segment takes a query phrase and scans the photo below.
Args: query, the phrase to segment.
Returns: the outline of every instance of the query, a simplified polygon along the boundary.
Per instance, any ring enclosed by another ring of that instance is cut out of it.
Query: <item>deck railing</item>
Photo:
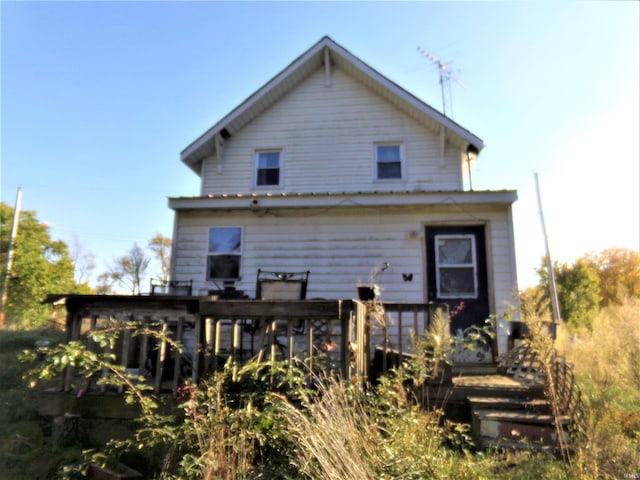
[[[154,312],[149,300],[137,307],[135,302],[128,302],[125,310],[115,301],[107,308],[102,300],[99,309],[92,311],[92,303],[78,305],[68,316],[68,340],[82,340],[88,331],[113,328],[120,332],[114,351],[117,363],[131,372],[143,375],[156,393],[175,391],[186,382],[197,383],[204,375],[221,368],[229,359],[240,364],[250,360],[265,361],[278,359],[310,362],[320,354],[324,357],[325,364],[348,377],[368,377],[372,356],[372,348],[379,347],[402,353],[413,352],[412,333],[420,335],[427,330],[432,317],[442,305],[366,302],[352,300],[300,300],[280,301],[258,300],[224,300],[202,297],[197,300],[198,308],[189,301],[187,310]],[[63,378],[63,391],[73,390],[80,380],[70,367]],[[98,386],[95,380],[83,383],[82,389],[107,391],[107,386]],[[95,351],[100,350],[98,345],[89,343],[88,347]]]

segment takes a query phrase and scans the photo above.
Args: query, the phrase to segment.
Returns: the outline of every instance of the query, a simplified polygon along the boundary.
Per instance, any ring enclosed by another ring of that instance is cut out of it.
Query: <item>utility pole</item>
[[[553,319],[554,323],[559,324],[561,321],[558,299],[552,260],[551,259],[549,244],[546,229],[542,205],[539,184],[537,172],[534,172],[535,181],[539,212],[542,227],[545,246],[545,254],[549,283]]]
[[[0,307],[0,329],[4,329],[6,326],[6,308],[8,297],[8,287],[11,276],[12,263],[15,239],[17,236],[19,223],[22,195],[22,190],[19,186],[17,193],[14,211],[11,234],[10,235],[7,252],[5,278],[3,283]]]

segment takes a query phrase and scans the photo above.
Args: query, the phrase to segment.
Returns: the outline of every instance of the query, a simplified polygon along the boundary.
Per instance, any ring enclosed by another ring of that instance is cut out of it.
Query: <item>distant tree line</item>
[[[52,239],[47,225],[39,221],[35,211],[21,211],[18,234],[13,245],[13,264],[10,275],[6,276],[6,260],[14,208],[0,202],[0,287],[9,281],[6,308],[6,328],[20,328],[42,326],[53,318],[60,318],[62,312],[43,302],[50,294],[69,294],[115,293],[119,291],[134,294],[143,293],[151,262],[154,258],[160,265],[159,280],[167,281],[169,277],[171,239],[158,233],[147,243],[147,251],[136,244],[122,256],[115,258],[104,273],[98,275],[95,287],[91,285],[89,280],[96,267],[94,254],[85,248],[76,237],[70,247],[64,241]]]
[[[600,252],[587,254],[577,259],[572,264],[555,262],[554,273],[561,317],[570,327],[590,327],[592,320],[599,311],[606,306],[622,304],[626,298],[640,298],[640,253],[631,249],[619,248],[610,248]],[[520,296],[522,311],[524,315],[550,318],[549,276],[545,267],[541,266],[537,271],[539,278],[539,284],[522,292]]]

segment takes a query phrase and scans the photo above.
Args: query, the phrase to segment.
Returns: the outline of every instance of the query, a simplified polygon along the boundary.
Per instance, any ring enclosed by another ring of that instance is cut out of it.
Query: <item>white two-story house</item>
[[[169,205],[175,212],[172,264],[172,280],[193,282],[194,294],[205,294],[231,286],[253,297],[258,269],[281,271],[310,271],[307,298],[341,299],[357,297],[356,284],[367,281],[372,269],[386,261],[391,266],[378,277],[383,301],[422,303],[444,301],[460,311],[452,320],[453,332],[472,324],[482,325],[487,316],[503,312],[514,303],[517,286],[512,211],[516,191],[472,191],[463,187],[484,144],[481,139],[397,85],[328,37],[324,37],[183,150],[180,159],[202,179],[198,195],[169,199]],[[498,350],[506,349],[506,333],[499,333]]]

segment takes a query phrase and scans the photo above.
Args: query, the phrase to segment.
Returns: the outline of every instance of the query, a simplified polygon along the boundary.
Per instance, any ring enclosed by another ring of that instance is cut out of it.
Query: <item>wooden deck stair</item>
[[[559,416],[557,420],[561,425],[560,429],[556,429],[556,419],[551,412],[552,408],[547,400],[540,398],[523,399],[519,398],[474,396],[468,397],[471,413],[472,438],[479,449],[492,448],[505,448],[547,450],[556,450],[559,443],[558,433],[562,436],[561,441],[566,443],[570,440],[566,430],[570,420],[568,416]]]
[[[457,384],[475,387],[473,392],[465,388],[466,397],[471,418],[471,431],[474,442],[478,448],[506,448],[548,450],[558,452],[571,444],[570,427],[572,432],[584,430],[584,417],[581,406],[580,392],[574,381],[572,366],[554,354],[551,362],[553,366],[551,378],[547,378],[537,355],[526,345],[513,350],[498,369],[504,375],[497,375],[498,381],[491,376],[460,378]],[[558,399],[555,410],[547,399],[545,388],[555,392],[554,397]],[[514,388],[504,388],[511,382],[515,383]],[[497,388],[497,384],[503,384],[503,388]]]

